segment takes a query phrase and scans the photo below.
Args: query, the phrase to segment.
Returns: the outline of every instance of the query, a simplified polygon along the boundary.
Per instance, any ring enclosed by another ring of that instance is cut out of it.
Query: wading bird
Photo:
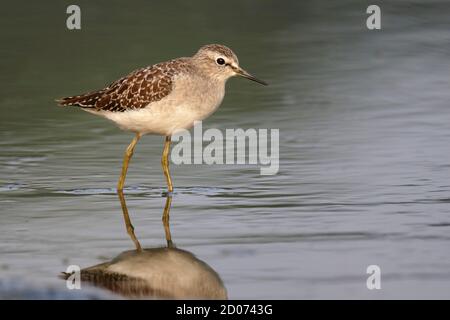
[[[169,194],[174,190],[169,170],[169,162],[168,157],[170,149],[171,136],[179,130],[192,128],[194,121],[203,120],[214,112],[222,102],[225,92],[226,81],[233,76],[240,76],[257,82],[266,86],[264,81],[257,79],[240,67],[237,56],[227,46],[216,44],[202,46],[194,56],[175,59],[139,69],[112,83],[104,89],[80,95],[63,98],[56,101],[62,106],[77,106],[90,113],[104,117],[116,123],[121,129],[136,133],[125,153],[122,169],[117,188],[122,193],[129,163],[136,145],[140,138],[146,134],[155,134],[165,136],[165,141],[162,157],[162,167],[166,179]]]

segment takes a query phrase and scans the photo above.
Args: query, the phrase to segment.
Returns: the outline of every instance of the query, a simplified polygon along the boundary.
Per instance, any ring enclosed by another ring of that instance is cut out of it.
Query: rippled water
[[[171,7],[138,1],[126,11],[118,1],[93,4],[82,2],[83,24],[82,31],[65,30],[65,5],[55,1],[44,4],[17,2],[2,13],[0,32],[2,39],[0,85],[0,278],[21,281],[40,287],[66,288],[57,275],[71,263],[86,267],[108,260],[133,246],[124,227],[120,203],[114,190],[120,169],[123,152],[132,137],[105,121],[76,109],[57,108],[52,99],[98,88],[136,68],[173,57],[192,54],[202,43],[222,42],[236,50],[242,66],[271,84],[267,88],[239,79],[231,79],[223,106],[203,124],[205,128],[280,128],[280,172],[273,176],[261,176],[256,165],[171,165],[176,191],[172,200],[171,231],[176,246],[193,253],[219,273],[231,298],[450,298],[450,147],[450,34],[447,14],[450,8],[446,1],[401,1],[382,5],[382,31],[368,31],[365,26],[366,4],[360,1],[310,2],[280,6],[277,2],[242,1],[233,8],[203,2],[203,7],[183,2]],[[142,138],[130,167],[125,194],[135,232],[144,248],[166,245],[162,223],[164,179],[160,167],[163,138],[150,136]],[[382,290],[366,289],[366,267],[375,264],[381,267]]]

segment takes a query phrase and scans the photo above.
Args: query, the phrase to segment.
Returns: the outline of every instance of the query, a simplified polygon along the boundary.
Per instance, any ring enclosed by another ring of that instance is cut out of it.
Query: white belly
[[[111,112],[107,111],[91,112],[100,115],[114,122],[123,130],[147,134],[170,135],[181,129],[189,129],[196,120],[203,120],[205,117],[189,110],[189,109],[182,106],[179,106],[176,111],[168,112],[161,112],[155,111],[150,108],[120,112]],[[88,108],[87,111],[91,111]]]

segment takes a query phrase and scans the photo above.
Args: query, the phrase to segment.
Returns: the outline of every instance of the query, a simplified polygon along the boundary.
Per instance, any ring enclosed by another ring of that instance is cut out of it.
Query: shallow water
[[[365,26],[367,4],[360,1],[313,1],[281,6],[276,2],[241,1],[232,8],[203,2],[203,6],[181,2],[172,7],[137,1],[125,11],[119,2],[79,2],[83,16],[81,32],[65,30],[65,5],[55,1],[44,4],[18,2],[8,4],[1,18],[0,36],[7,45],[0,48],[0,151],[0,279],[15,279],[41,287],[66,288],[57,275],[70,264],[90,266],[110,259],[133,246],[125,230],[119,201],[114,191],[124,150],[132,137],[106,121],[78,110],[57,108],[52,99],[99,88],[138,67],[181,55],[191,55],[202,43],[224,42],[236,51],[243,67],[271,84],[267,88],[238,78],[230,80],[222,107],[202,125],[206,128],[280,128],[280,172],[273,176],[261,176],[257,165],[171,165],[175,188],[171,213],[171,234],[177,247],[190,251],[219,273],[231,299],[242,298],[450,298],[450,154],[449,150],[450,130],[450,37],[447,13],[450,7],[446,1],[400,1],[382,6],[382,31],[368,31]],[[145,248],[165,245],[161,216],[165,200],[161,195],[165,183],[160,166],[163,137],[147,136],[140,141],[128,174],[125,195],[137,237]],[[366,289],[366,267],[374,264],[381,267],[381,290]]]

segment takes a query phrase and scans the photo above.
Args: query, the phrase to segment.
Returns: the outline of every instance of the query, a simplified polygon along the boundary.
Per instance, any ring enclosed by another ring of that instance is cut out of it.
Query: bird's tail
[[[102,96],[103,92],[101,91],[95,91],[97,92],[92,92],[85,94],[74,96],[65,97],[60,99],[56,99],[55,101],[61,106],[76,106],[84,108],[95,108],[97,102]]]

